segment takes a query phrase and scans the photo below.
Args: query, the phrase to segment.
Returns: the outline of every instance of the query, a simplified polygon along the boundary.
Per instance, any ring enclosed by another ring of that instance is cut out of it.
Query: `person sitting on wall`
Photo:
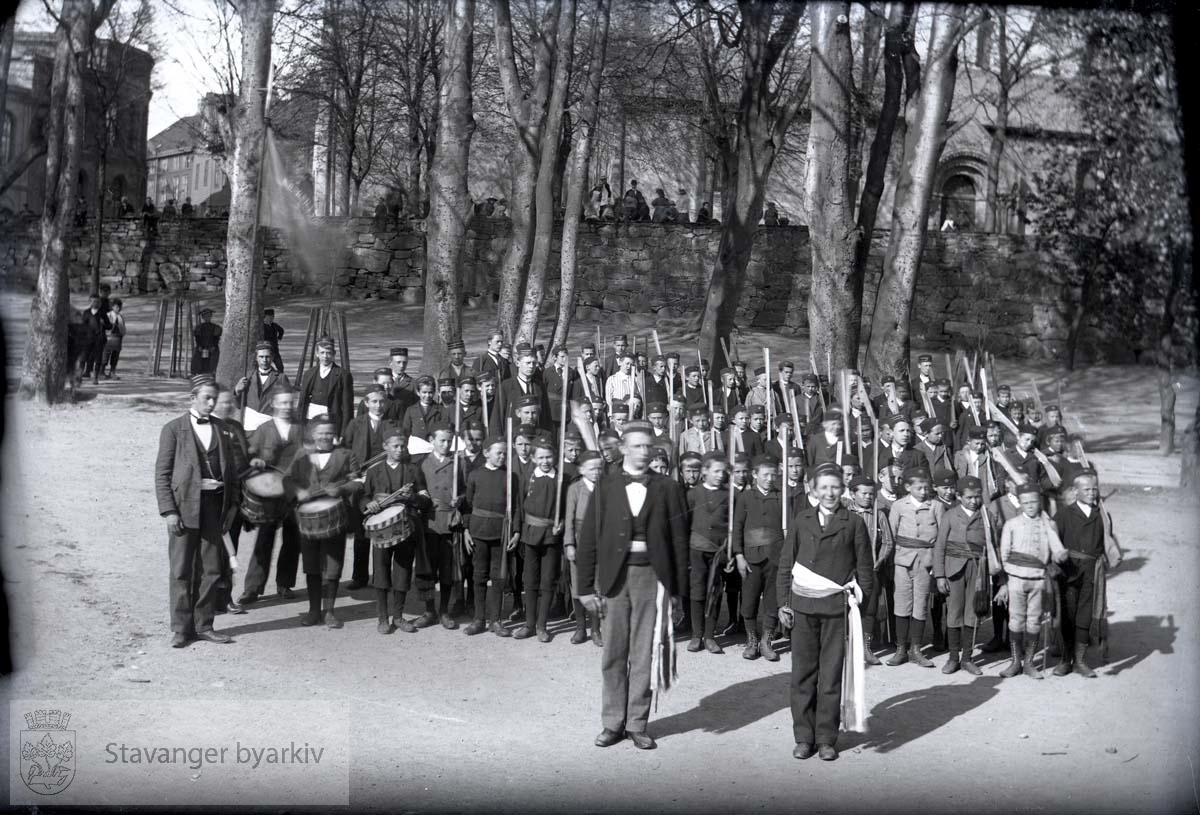
[[[763,224],[766,226],[779,226],[779,214],[775,202],[768,202],[763,217]]]

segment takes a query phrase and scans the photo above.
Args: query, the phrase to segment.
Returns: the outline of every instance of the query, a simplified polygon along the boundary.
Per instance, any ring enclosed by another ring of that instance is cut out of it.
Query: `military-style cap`
[[[705,416],[709,415],[709,411],[704,405],[698,405],[692,409],[689,415],[693,417]]]
[[[875,483],[871,478],[861,475],[857,475],[849,482],[849,488],[852,492],[861,486],[868,486],[873,489],[877,487]]]
[[[455,387],[456,383],[454,377],[441,377],[436,380],[438,388],[445,387]]]
[[[927,362],[932,363],[933,359],[932,355],[928,354],[920,354],[918,357],[918,364]]]
[[[577,464],[582,465],[591,461],[600,460],[602,457],[598,451],[588,449],[580,452],[577,462]]]
[[[700,373],[700,369],[698,365],[690,365],[685,367],[685,374]]]
[[[943,469],[937,471],[934,475],[934,485],[938,487],[956,487],[958,480],[956,474],[952,471]]]
[[[460,340],[453,340],[447,344],[447,350],[453,351],[454,350],[465,350],[465,343]]]
[[[844,454],[841,459],[841,466],[861,466],[858,457],[853,454]]]
[[[680,464],[693,461],[703,461],[705,457],[702,457],[701,454],[696,451],[688,451],[680,455],[679,460]],[[718,456],[723,456],[718,450]]]
[[[972,476],[967,476],[958,480],[956,487],[959,494],[968,490],[982,490],[982,483],[979,478]]]
[[[635,420],[627,423],[623,428],[622,435],[625,436],[635,432],[643,432],[653,435],[653,428],[648,421],[641,420]]]
[[[390,368],[386,367],[380,367],[373,370],[373,377],[386,376],[392,376],[392,372]]]
[[[680,354],[674,351],[670,351],[665,354],[667,360],[673,359],[678,360],[680,359]]]
[[[801,376],[801,385],[819,385],[819,380],[817,376],[811,373],[806,373]]]
[[[488,370],[480,373],[476,378],[477,384],[481,384],[495,381],[497,377],[494,370]]]
[[[514,436],[521,436],[530,439],[534,438],[537,434],[537,429],[535,425],[523,423],[517,426],[514,431]]]
[[[274,316],[275,312],[273,308],[265,308],[262,313],[264,317],[267,316]]]
[[[766,454],[762,454],[755,457],[752,461],[752,466],[755,470],[761,467],[779,467],[779,459],[772,455]]]
[[[213,309],[209,307],[203,307],[198,312],[200,315],[209,314],[211,315],[213,313]],[[92,296],[98,296],[97,294]]]
[[[757,366],[754,370],[754,376],[760,376],[766,374],[766,368],[763,366]]]
[[[927,417],[920,422],[920,429],[923,434],[929,434],[937,427],[942,426],[942,422],[934,417]]]
[[[823,476],[836,476],[839,480],[843,480],[843,472],[840,466],[832,462],[825,462],[817,466],[813,474],[814,479]]]
[[[986,440],[986,428],[977,426],[969,428],[967,436],[971,440]],[[996,422],[988,422],[989,427],[994,425],[998,427],[1001,426]]]
[[[525,395],[518,399],[516,404],[518,409],[522,409],[534,407],[540,407],[540,401],[538,396],[530,394],[531,395]]]
[[[910,467],[903,470],[902,478],[906,482],[913,480],[932,480],[931,475],[928,469],[923,467]]]
[[[751,406],[749,410],[750,414],[755,415],[766,415],[766,409],[765,405],[760,404],[756,404]]]
[[[781,362],[777,366],[779,370],[792,369],[794,370],[794,365],[791,361],[785,360]]]
[[[273,351],[273,346],[269,342],[263,341],[259,341],[255,346],[255,351]]]
[[[894,428],[900,424],[907,424],[911,425],[911,422],[909,418],[902,414],[894,414],[889,416],[884,420],[884,424],[890,428]]]
[[[190,379],[191,387],[195,389],[205,385],[215,385],[216,381],[214,375],[210,373],[200,373],[193,375]]]
[[[1036,436],[1038,433],[1038,427],[1028,423],[1023,423],[1019,426],[1018,430],[1020,434],[1028,434]]]
[[[475,386],[478,384],[476,378],[473,376],[466,376],[458,378],[457,382],[458,388],[468,384]]]
[[[667,408],[665,404],[661,402],[652,402],[647,405],[647,415],[660,414],[664,414],[667,412]]]
[[[629,416],[629,406],[625,403],[615,401],[610,410],[610,415],[617,417]]]
[[[1018,497],[1030,494],[1036,495],[1040,495],[1041,491],[1039,485],[1035,482],[1029,481],[1018,487],[1017,492]]]
[[[409,356],[409,352],[407,347],[402,347],[399,346],[390,348],[390,356],[398,356],[405,357]]]
[[[333,339],[327,336],[323,336],[316,342],[316,347],[323,348],[335,349],[335,343]]]

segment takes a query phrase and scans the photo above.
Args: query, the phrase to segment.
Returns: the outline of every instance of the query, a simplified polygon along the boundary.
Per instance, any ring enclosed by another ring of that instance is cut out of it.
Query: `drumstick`
[[[770,362],[770,351],[769,347],[763,347],[764,363],[767,378],[766,397],[767,438],[769,442],[772,438],[772,402],[770,388],[770,373],[771,369]]]
[[[506,421],[506,471],[505,494],[505,516],[502,531],[502,539],[499,550],[501,561],[500,579],[503,585],[507,580],[508,544],[511,537],[511,518],[512,496],[511,484],[512,476],[512,416],[507,416]],[[501,599],[501,615],[502,617],[503,598],[503,593]]]
[[[564,383],[561,404],[561,410],[559,439],[558,462],[556,481],[555,508],[554,518],[556,527],[561,519],[561,500],[563,489],[563,472],[565,464],[565,441],[567,418],[569,408],[565,383],[566,376],[569,371],[569,365],[564,365]]]
[[[780,426],[779,440],[782,452],[782,473],[781,496],[781,528],[786,536],[788,526],[788,464],[789,460],[788,445],[788,428],[786,422]]]
[[[228,556],[231,572],[236,572],[239,568],[232,540],[228,532],[223,532],[222,537],[223,543]]]

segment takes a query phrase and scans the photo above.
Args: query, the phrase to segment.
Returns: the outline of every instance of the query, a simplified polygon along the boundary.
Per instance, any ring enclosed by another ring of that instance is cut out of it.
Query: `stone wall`
[[[1060,358],[1065,350],[1067,319],[1079,295],[1065,284],[1064,265],[1044,252],[1033,237],[962,232],[929,234],[911,321],[914,346],[931,347],[970,344],[984,331],[990,351]],[[703,306],[710,269],[718,250],[721,228],[683,225],[587,223],[580,226],[577,296],[579,319],[596,320],[617,313],[652,313],[667,319],[695,315]],[[267,295],[327,293],[332,279],[336,298],[420,302],[424,297],[425,235],[420,221],[376,233],[371,219],[321,219],[318,240],[307,239],[287,244],[275,230],[263,230],[265,274],[261,284]],[[163,288],[219,291],[223,285],[225,221],[216,219],[162,221],[151,235],[139,219],[123,219],[105,224],[100,278],[119,292],[152,292]],[[760,227],[736,319],[742,327],[797,333],[807,332],[811,261],[807,227]],[[498,271],[512,227],[507,220],[475,218],[468,228],[463,251],[464,296],[471,302],[490,302],[498,289]],[[31,289],[35,280],[39,246],[36,222],[11,225],[0,239],[0,282],[10,288]],[[90,228],[85,228],[71,240],[71,285],[76,292],[89,289]],[[865,316],[873,309],[888,233],[873,234],[864,301]],[[550,259],[546,309],[555,307],[561,243],[556,235]],[[308,247],[326,245],[323,253]]]

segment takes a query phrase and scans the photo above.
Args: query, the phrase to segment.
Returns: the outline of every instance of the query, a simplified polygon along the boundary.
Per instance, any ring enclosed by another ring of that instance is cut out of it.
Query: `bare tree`
[[[258,223],[258,198],[266,135],[265,109],[268,78],[271,64],[272,28],[275,12],[275,0],[241,0],[238,9],[241,41],[240,82],[238,97],[224,119],[233,145],[230,179],[231,196],[226,245],[227,266],[224,290],[225,296],[223,351],[218,365],[217,379],[226,382],[236,381],[247,369],[253,350],[256,242]]]
[[[509,213],[512,225],[511,237],[501,262],[499,304],[497,316],[498,328],[510,341],[515,339],[523,287],[531,258],[535,224],[535,191],[539,169],[543,124],[552,89],[557,36],[562,0],[551,0],[540,20],[528,22],[532,44],[533,60],[528,89],[524,89],[518,70],[510,0],[493,0],[495,18],[494,27],[498,65],[506,103],[517,136],[511,164],[511,189],[509,197]]]
[[[589,51],[588,79],[581,110],[577,120],[578,137],[571,154],[570,165],[565,182],[567,193],[561,248],[560,285],[558,315],[552,338],[552,348],[566,343],[575,308],[576,262],[577,239],[584,196],[587,192],[587,168],[591,157],[593,140],[598,120],[600,91],[605,67],[612,0],[597,0],[596,11],[597,18]]]
[[[534,342],[544,294],[544,287],[554,226],[555,206],[555,180],[559,176],[558,158],[562,135],[562,122],[569,81],[576,26],[576,0],[565,0],[559,15],[552,88],[540,133],[534,207],[535,219],[534,239],[529,264],[517,337]]]
[[[895,194],[888,247],[884,258],[882,278],[868,337],[867,370],[873,374],[906,374],[909,357],[909,324],[914,293],[928,226],[929,209],[936,169],[946,141],[947,120],[952,100],[956,74],[958,48],[968,29],[968,9],[939,2],[933,11],[928,53],[919,86],[907,103],[903,158]]]
[[[115,0],[63,0],[60,14],[55,14],[57,25],[54,68],[50,92],[50,109],[47,123],[46,184],[45,203],[41,219],[42,249],[35,294],[31,306],[29,335],[24,354],[20,390],[23,396],[51,404],[61,399],[71,362],[67,357],[67,335],[70,312],[66,242],[75,214],[76,188],[85,122],[84,68],[96,31],[110,12]]]
[[[424,314],[424,336],[423,369],[436,372],[444,365],[448,343],[461,337],[461,275],[459,263],[469,214],[468,176],[470,143],[474,130],[471,85],[474,31],[475,0],[447,0],[444,22],[445,42],[442,59],[437,145],[431,177],[431,203],[428,234],[428,266]]]

